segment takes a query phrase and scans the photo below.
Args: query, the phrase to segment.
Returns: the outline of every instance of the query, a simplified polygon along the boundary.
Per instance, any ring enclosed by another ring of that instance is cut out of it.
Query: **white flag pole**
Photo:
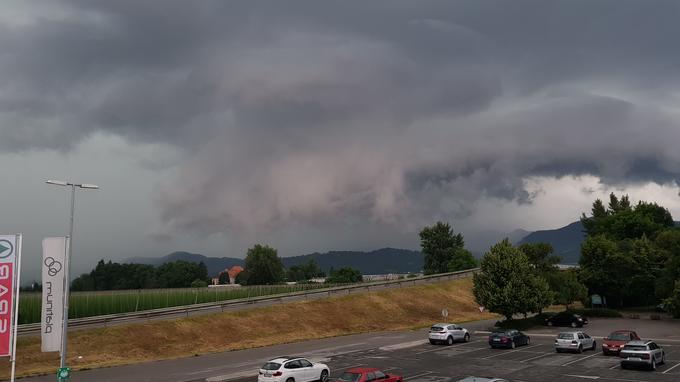
[[[18,326],[19,307],[20,287],[21,265],[22,241],[22,234],[16,234],[16,241],[17,247],[15,260],[16,266],[15,302],[14,307],[14,331],[12,341],[11,372],[11,382],[15,382],[16,353],[17,346]]]

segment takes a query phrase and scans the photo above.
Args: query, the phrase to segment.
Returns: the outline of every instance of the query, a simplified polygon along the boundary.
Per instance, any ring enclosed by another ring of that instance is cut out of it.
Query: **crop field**
[[[235,299],[247,298],[332,287],[339,285],[319,284],[297,284],[295,285],[284,285],[236,287],[158,289],[113,291],[72,292],[70,296],[69,318],[77,318],[140,311],[186,305],[224,301]],[[20,324],[36,323],[40,322],[41,301],[41,293],[24,293],[20,294],[19,319]]]

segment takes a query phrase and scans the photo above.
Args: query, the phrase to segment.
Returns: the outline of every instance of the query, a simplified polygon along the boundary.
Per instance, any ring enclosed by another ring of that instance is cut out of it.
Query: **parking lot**
[[[666,352],[666,365],[658,365],[657,371],[620,369],[618,356],[604,356],[601,351],[601,339],[597,338],[597,351],[584,351],[580,354],[558,353],[554,351],[554,335],[561,330],[570,330],[565,328],[543,328],[527,332],[532,335],[530,345],[512,349],[491,349],[488,345],[486,332],[473,332],[472,340],[467,343],[458,343],[451,346],[431,345],[427,343],[404,344],[335,355],[324,360],[332,369],[331,377],[336,377],[345,369],[356,366],[368,366],[381,368],[387,372],[400,375],[408,382],[444,382],[455,381],[469,375],[502,377],[512,381],[576,381],[593,380],[634,382],[651,381],[659,382],[680,380],[680,341],[674,333],[666,332],[665,337],[655,323],[637,321],[636,324],[655,325],[655,337],[650,337],[640,333],[644,338],[655,338]],[[594,330],[601,325],[614,328],[627,327],[627,320],[595,320]],[[667,323],[676,331],[680,330],[677,322]],[[255,381],[254,377],[241,380],[250,382]],[[601,333],[591,333],[595,337],[605,335]],[[587,327],[583,331],[590,332]]]

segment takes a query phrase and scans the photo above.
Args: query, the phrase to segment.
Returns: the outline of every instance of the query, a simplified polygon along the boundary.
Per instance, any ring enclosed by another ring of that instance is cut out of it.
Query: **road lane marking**
[[[424,376],[435,373],[433,372],[429,371],[424,373],[414,375],[412,376],[404,377],[403,380],[409,380],[411,379],[420,377]]]
[[[595,353],[588,356],[582,357],[572,361],[563,364],[560,366],[567,366],[580,361],[600,355],[600,353]]]
[[[677,364],[662,372],[662,374],[666,374],[667,373],[671,370],[679,366],[680,366],[680,363]]]
[[[433,349],[429,349],[422,351],[414,353],[416,354],[422,354],[450,349],[455,348],[461,347],[467,345],[473,344],[477,344],[485,341],[481,341],[477,340],[479,341],[472,341],[464,343],[458,343],[451,346],[449,346],[443,347],[445,346],[435,348]]]
[[[418,341],[414,341],[399,343],[397,344],[380,347],[379,350],[387,351],[398,350],[414,347],[426,344],[428,343],[428,340],[416,340]]]
[[[616,362],[618,363],[609,368],[611,370],[612,370],[616,369],[620,367],[620,362]]]
[[[503,355],[521,351],[523,351],[526,349],[533,348],[541,346],[543,346],[543,344],[537,344],[539,345],[535,345],[529,346],[525,348],[519,348],[512,350],[508,351],[504,351],[500,352],[500,353],[485,357],[481,357],[480,359],[488,359]]]
[[[545,353],[541,355],[529,358],[524,360],[520,360],[519,362],[527,362],[544,357],[549,355],[553,355],[556,353],[551,352],[549,353]]]

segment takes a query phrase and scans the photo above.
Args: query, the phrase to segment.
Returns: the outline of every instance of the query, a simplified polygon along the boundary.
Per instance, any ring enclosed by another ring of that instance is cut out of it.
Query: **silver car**
[[[431,344],[442,343],[449,345],[453,344],[454,341],[459,341],[468,342],[470,339],[470,335],[467,329],[455,324],[447,323],[439,323],[432,326],[429,331],[428,337]]]
[[[651,341],[636,340],[627,342],[619,354],[621,361],[621,368],[624,369],[630,366],[644,366],[648,367],[652,370],[656,370],[657,364],[665,364],[665,353],[662,347]]]
[[[592,350],[596,350],[596,341],[586,333],[579,331],[575,331],[571,332],[560,332],[555,340],[555,348],[556,352],[571,351],[580,353],[587,349]]]

